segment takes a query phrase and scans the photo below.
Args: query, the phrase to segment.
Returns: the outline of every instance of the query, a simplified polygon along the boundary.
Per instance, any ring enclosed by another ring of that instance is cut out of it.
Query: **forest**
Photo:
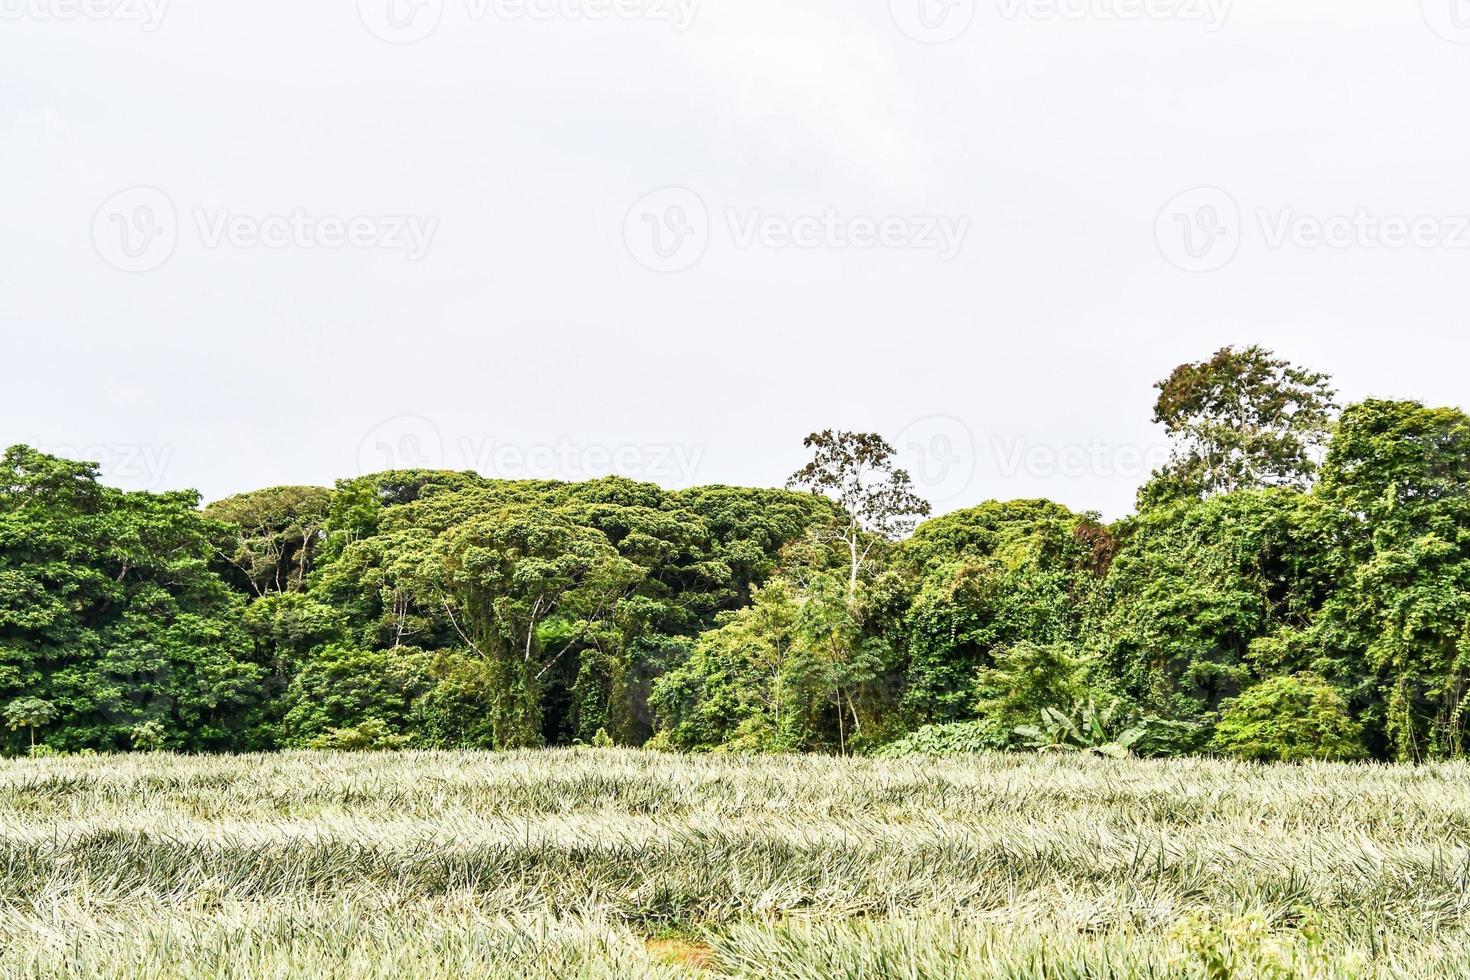
[[[104,485],[96,466],[13,446],[0,463],[0,697],[5,755],[141,751],[228,753],[296,749],[501,749],[588,744],[699,752],[870,754],[1069,751],[1142,756],[1210,755],[1249,760],[1436,760],[1464,752],[1470,659],[1470,419],[1462,410],[1380,398],[1340,406],[1330,378],[1257,347],[1234,347],[1176,369],[1158,384],[1155,418],[1171,439],[1172,459],[1140,488],[1135,513],[1112,524],[1045,500],[990,501],[934,519],[881,435],[830,430],[807,437],[810,461],[783,490],[716,486],[677,491],[615,477],[575,484],[490,479],[471,472],[397,471],[340,480],[334,487],[275,487],[204,505],[194,492],[136,493]]]

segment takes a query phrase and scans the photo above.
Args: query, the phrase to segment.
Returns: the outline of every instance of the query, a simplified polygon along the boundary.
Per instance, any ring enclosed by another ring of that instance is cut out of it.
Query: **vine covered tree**
[[[494,694],[491,713],[497,744],[510,748],[541,744],[543,696],[549,678],[567,655],[581,648],[616,642],[612,632],[621,604],[629,599],[646,574],[640,566],[621,556],[601,531],[578,523],[565,514],[532,507],[513,507],[469,523],[442,541],[439,573],[444,585],[443,609],[463,643],[487,664]]]

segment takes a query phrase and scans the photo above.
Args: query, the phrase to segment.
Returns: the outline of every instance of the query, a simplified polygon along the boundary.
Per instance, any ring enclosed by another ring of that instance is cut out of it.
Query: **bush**
[[[167,738],[167,731],[161,723],[155,720],[148,720],[133,726],[129,731],[130,739],[133,749],[140,752],[153,752],[160,751],[164,748]]]
[[[1037,750],[1060,750],[1089,751],[1096,754],[1118,758],[1136,755],[1148,757],[1165,757],[1183,754],[1199,743],[1202,727],[1193,723],[1163,719],[1153,715],[1144,715],[1120,699],[1102,695],[1091,695],[1084,701],[1076,701],[1065,711],[1052,707],[1043,708],[1039,724],[1019,726],[1012,731],[1021,739],[1020,747]]]
[[[1087,692],[1082,662],[1065,645],[1041,645],[1029,642],[1022,642],[997,653],[992,667],[981,670],[978,680],[979,699],[976,708],[980,717],[1007,731],[1042,720],[1045,709],[1081,701]]]
[[[911,756],[940,756],[966,754],[1005,749],[1010,741],[1010,732],[987,721],[973,721],[924,726],[896,741],[881,747],[874,753],[876,757],[890,759]]]
[[[1117,698],[1101,706],[1090,696],[1085,702],[1076,702],[1068,713],[1052,707],[1043,708],[1041,725],[1019,726],[1013,731],[1023,738],[1025,748],[1049,751],[1087,751],[1119,759],[1132,755],[1132,746],[1147,733],[1146,725],[1138,721],[1136,713]]]
[[[1361,726],[1352,719],[1339,689],[1311,673],[1266,680],[1224,704],[1210,748],[1216,752],[1237,758],[1262,761],[1349,760],[1365,757]]]
[[[314,750],[356,752],[373,751],[391,751],[407,748],[411,742],[411,737],[393,732],[384,721],[374,718],[370,718],[358,725],[348,728],[333,728],[311,740],[308,747]]]

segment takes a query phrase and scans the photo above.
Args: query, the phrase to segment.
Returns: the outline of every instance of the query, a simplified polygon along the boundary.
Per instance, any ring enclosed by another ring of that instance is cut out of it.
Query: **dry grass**
[[[0,975],[155,977],[684,976],[817,977],[1470,976],[1470,767],[1248,766],[1197,760],[1150,762],[1043,756],[881,762],[810,757],[746,759],[580,750],[501,754],[289,755],[219,758],[140,756],[0,762]]]

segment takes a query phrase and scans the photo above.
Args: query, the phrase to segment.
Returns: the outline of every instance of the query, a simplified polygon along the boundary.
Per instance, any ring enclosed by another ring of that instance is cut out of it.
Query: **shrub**
[[[1132,754],[1132,747],[1147,731],[1146,726],[1137,722],[1136,714],[1117,699],[1100,706],[1093,697],[1077,703],[1067,713],[1052,707],[1043,708],[1041,725],[1016,727],[1015,734],[1022,736],[1024,747],[1040,750],[1088,751],[1115,758],[1123,758]]]
[[[402,735],[392,731],[386,723],[379,719],[370,718],[356,726],[345,728],[333,728],[311,740],[308,747],[314,750],[359,752],[370,751],[389,751],[407,748],[412,741],[410,736]]]
[[[1262,761],[1349,760],[1365,757],[1361,726],[1352,719],[1340,691],[1322,678],[1309,674],[1269,679],[1224,704],[1210,748],[1219,753],[1237,758]]]
[[[1037,723],[1047,708],[1080,701],[1085,695],[1084,669],[1079,659],[1065,645],[1041,645],[1023,641],[997,653],[992,667],[980,670],[977,687],[979,694],[977,713],[997,727],[1008,731],[1017,727]]]
[[[161,751],[164,747],[167,736],[167,731],[161,723],[155,720],[148,720],[133,726],[129,732],[130,740],[135,751],[146,752]]]
[[[924,726],[896,741],[881,747],[873,754],[880,758],[900,758],[910,756],[948,756],[1006,749],[1010,739],[1010,732],[987,721],[972,721]]]

